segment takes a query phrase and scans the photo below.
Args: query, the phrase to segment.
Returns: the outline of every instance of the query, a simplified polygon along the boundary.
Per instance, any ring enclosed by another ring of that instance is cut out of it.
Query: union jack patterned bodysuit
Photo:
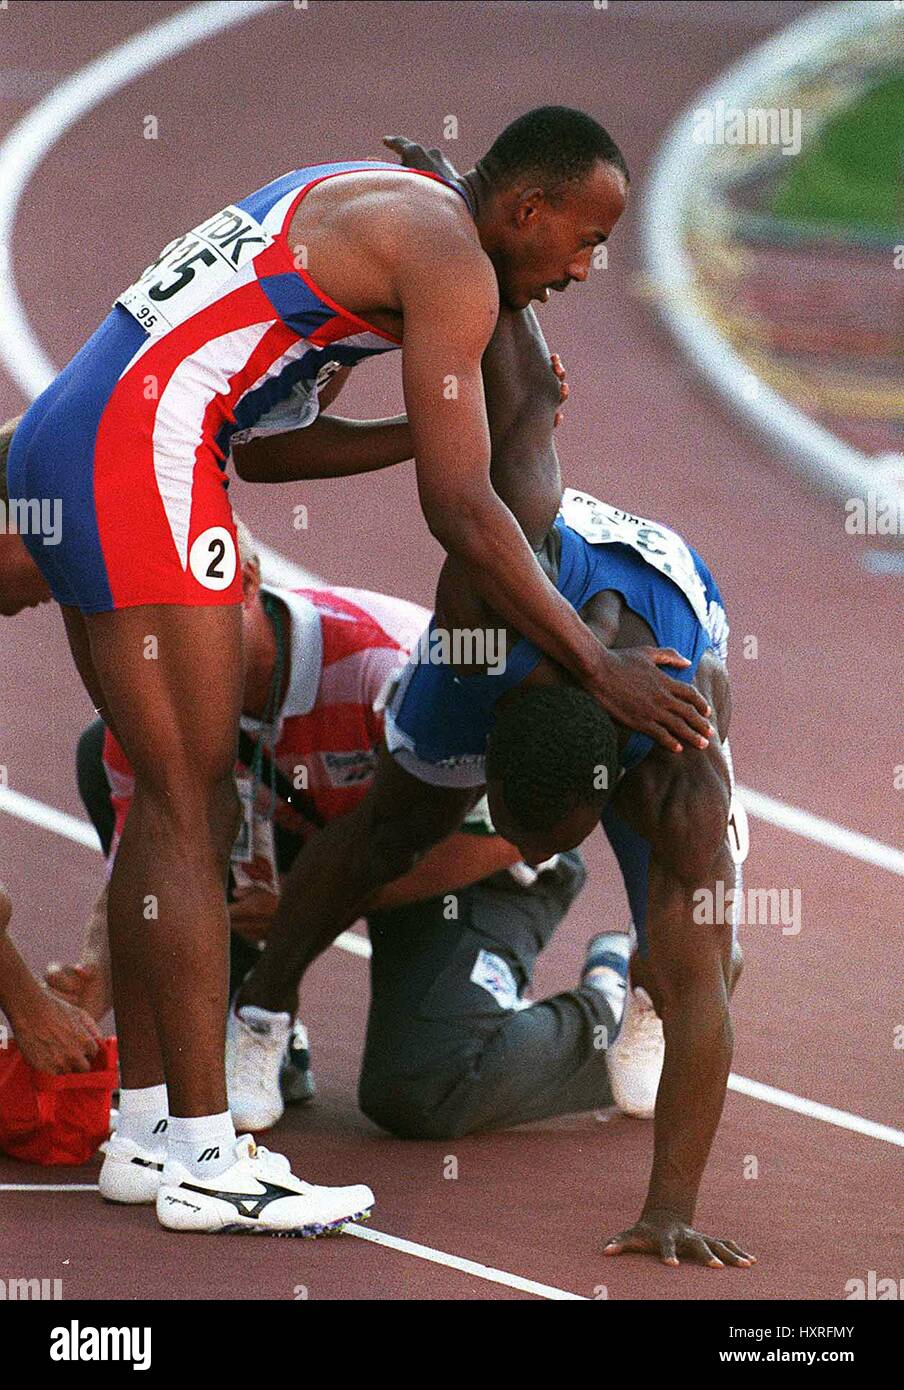
[[[387,163],[361,161],[310,166],[284,175],[170,243],[134,284],[121,295],[99,329],[30,408],[15,433],[9,457],[10,498],[53,499],[62,505],[61,540],[51,547],[38,536],[23,538],[58,601],[91,613],[151,603],[187,605],[233,604],[241,601],[241,575],[225,473],[231,439],[292,395],[300,404],[303,423],[312,423],[318,412],[317,390],[338,368],[399,347],[401,342],[333,302],[311,279],[288,244],[288,230],[299,203],[322,180],[380,169],[430,178],[437,176]]]

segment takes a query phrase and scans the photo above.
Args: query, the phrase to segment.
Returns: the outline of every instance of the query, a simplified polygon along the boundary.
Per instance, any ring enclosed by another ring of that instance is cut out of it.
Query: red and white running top
[[[289,652],[290,677],[275,736],[275,763],[294,788],[301,806],[309,806],[314,814],[309,822],[278,797],[273,820],[306,839],[315,832],[317,821],[327,822],[352,810],[362,798],[372,778],[383,730],[383,711],[374,707],[389,678],[402,667],[429,620],[429,612],[412,602],[368,591],[336,587],[288,590],[264,585],[262,589],[283,601],[290,615]],[[108,861],[112,864],[134,790],[134,775],[124,752],[107,729],[103,756],[115,813],[115,831]],[[258,720],[243,716],[241,725],[253,738],[270,733]],[[266,776],[258,796],[258,807],[264,815],[270,802]],[[239,762],[237,772],[248,770]]]

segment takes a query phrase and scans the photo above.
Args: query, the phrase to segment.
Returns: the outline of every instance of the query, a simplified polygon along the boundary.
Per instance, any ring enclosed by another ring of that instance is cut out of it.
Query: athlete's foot
[[[310,1061],[310,1047],[308,1033],[301,1021],[296,1019],[293,1024],[287,1047],[282,1060],[280,1072],[280,1087],[283,1100],[288,1104],[307,1104],[313,1097],[316,1089]]]
[[[622,1026],[616,1041],[607,1053],[607,1065],[613,1097],[617,1106],[623,1113],[638,1118],[653,1118],[665,1053],[665,1045],[662,1023],[646,990],[639,986],[629,989]]]
[[[130,1140],[121,1138],[115,1132],[99,1147],[104,1157],[98,1180],[100,1194],[108,1202],[131,1204],[151,1203],[155,1201],[160,1185],[165,1157],[165,1148],[153,1149],[142,1147]]]
[[[237,1010],[231,1006],[227,1022],[226,1051],[226,1077],[229,1108],[237,1129],[258,1132],[271,1128],[284,1114],[284,1104],[280,1086],[281,1067],[289,1044],[292,1021],[288,1013],[273,1013],[253,1005],[244,1005]]]
[[[335,1188],[312,1185],[293,1176],[287,1158],[257,1147],[249,1134],[237,1139],[233,1164],[214,1178],[199,1179],[179,1161],[167,1158],[157,1198],[157,1217],[166,1229],[189,1232],[230,1233],[240,1232],[311,1237],[340,1231],[346,1224],[367,1219],[375,1202],[371,1189],[363,1185]]]

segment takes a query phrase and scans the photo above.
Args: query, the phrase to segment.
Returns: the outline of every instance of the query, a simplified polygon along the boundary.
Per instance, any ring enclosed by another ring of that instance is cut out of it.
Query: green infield
[[[815,139],[795,158],[773,187],[769,205],[775,217],[803,224],[829,225],[856,236],[858,232],[899,234],[904,226],[904,76],[895,75],[876,83],[854,99],[850,105],[827,121]]]

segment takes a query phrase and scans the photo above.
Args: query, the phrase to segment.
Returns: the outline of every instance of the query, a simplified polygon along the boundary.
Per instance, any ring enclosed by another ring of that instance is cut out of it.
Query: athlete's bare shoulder
[[[311,189],[300,204],[289,229],[289,246],[304,248],[309,273],[328,294],[358,312],[402,314],[408,289],[420,293],[432,286],[457,280],[467,301],[478,301],[498,313],[498,288],[492,265],[482,247],[472,215],[462,196],[440,180],[401,169],[368,169],[325,180]]]

